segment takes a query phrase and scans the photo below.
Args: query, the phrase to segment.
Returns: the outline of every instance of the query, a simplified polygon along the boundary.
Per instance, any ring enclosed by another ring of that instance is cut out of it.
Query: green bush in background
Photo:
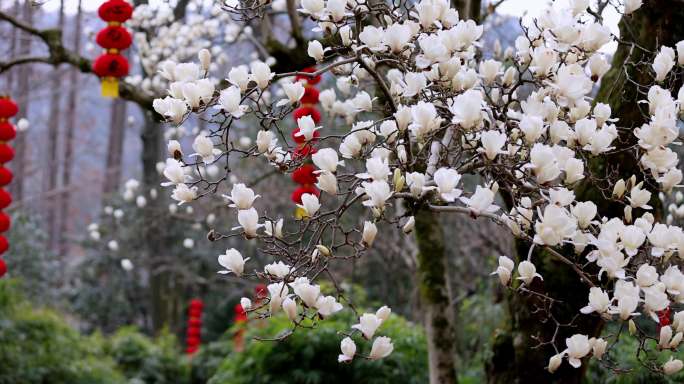
[[[338,314],[316,325],[316,329],[298,329],[283,341],[261,341],[253,340],[253,336],[273,337],[288,331],[292,323],[283,316],[276,317],[262,323],[250,323],[246,337],[246,344],[243,352],[231,354],[223,361],[215,375],[209,380],[209,384],[333,384],[341,383],[377,384],[392,383],[419,384],[428,382],[428,374],[426,340],[420,328],[393,314],[379,329],[377,334],[391,337],[394,344],[394,351],[390,356],[379,361],[370,361],[357,356],[351,364],[338,364],[337,357],[340,353],[340,341],[344,336],[338,332],[349,328],[354,322],[351,316]],[[370,351],[370,342],[354,337],[357,344],[357,354],[367,355]]]

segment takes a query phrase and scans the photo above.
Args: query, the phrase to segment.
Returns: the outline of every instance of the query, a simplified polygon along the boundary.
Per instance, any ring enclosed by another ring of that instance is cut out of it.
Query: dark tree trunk
[[[555,352],[550,345],[532,350],[537,343],[535,336],[547,341],[552,339],[557,324],[544,314],[532,311],[538,299],[524,295],[509,295],[508,299],[509,327],[495,336],[493,356],[487,367],[489,383],[579,383],[583,381],[587,364],[583,364],[580,369],[575,369],[565,363],[552,375],[545,370],[548,360]],[[611,105],[613,116],[620,119],[618,123],[619,127],[634,128],[640,126],[646,121],[642,111],[645,106],[636,103],[643,99],[654,79],[649,65],[627,66],[627,72],[632,80],[641,85],[641,89],[625,78],[624,62],[652,62],[653,55],[627,44],[620,44],[613,58],[612,69],[604,76],[596,100]],[[680,0],[654,0],[645,3],[642,8],[620,22],[621,39],[633,42],[654,52],[657,44],[671,46],[684,38],[684,2]],[[544,278],[543,282],[536,280],[531,289],[546,293],[551,297],[563,301],[553,305],[553,314],[560,322],[569,322],[587,302],[588,287],[581,282],[573,270],[540,251],[533,256],[538,271]],[[589,162],[592,174],[606,178],[609,166],[621,178],[627,178],[634,174],[642,178],[633,155],[625,152]],[[596,202],[600,215],[612,217],[621,216],[623,207],[606,199],[601,189],[609,186],[587,182],[579,185],[575,191],[578,200]],[[579,316],[573,328],[561,328],[555,339],[556,345],[562,351],[565,347],[565,338],[577,333],[595,336],[600,334],[603,324],[597,317]],[[618,140],[627,147],[636,141],[630,130]],[[518,258],[525,258],[529,250],[529,245],[517,242]],[[653,204],[658,207],[655,194]]]
[[[107,157],[105,167],[105,175],[103,185],[103,192],[105,195],[116,191],[121,181],[123,145],[125,134],[127,105],[125,100],[118,98],[112,101],[111,110],[110,128],[108,140]]]
[[[62,171],[62,176],[63,190],[60,196],[59,213],[58,217],[60,242],[59,250],[62,255],[68,251],[68,244],[66,240],[69,229],[70,205],[70,199],[72,188],[71,181],[73,162],[74,145],[73,140],[77,122],[77,106],[79,91],[78,81],[81,73],[76,69],[72,69],[69,74],[69,93],[67,99],[67,114],[66,127],[64,141],[64,161]],[[76,17],[74,35],[74,52],[80,54],[81,46],[82,14],[81,1],[79,0]]]
[[[157,332],[166,327],[175,332],[180,324],[183,306],[181,299],[182,292],[179,292],[172,275],[167,268],[170,262],[168,247],[169,240],[163,230],[168,226],[164,223],[167,200],[162,195],[169,190],[165,190],[155,199],[149,199],[143,217],[146,222],[144,226],[145,252],[149,262],[152,316],[153,331]],[[157,115],[149,111],[144,111],[144,124],[141,136],[143,147],[142,155],[143,171],[143,190],[159,189],[161,181],[160,176],[156,169],[156,165],[163,157],[163,128],[157,119]]]
[[[15,156],[11,164],[13,170],[14,178],[9,187],[12,195],[15,201],[20,202],[24,196],[24,186],[26,163],[27,143],[25,134],[18,134],[13,143],[16,151]],[[30,94],[29,82],[32,68],[30,65],[24,65],[19,68],[17,76],[17,100],[19,107],[19,112],[17,116],[17,120],[28,117]],[[30,34],[22,32],[18,34],[20,39],[19,48],[19,52],[20,56],[27,56],[31,54],[32,37]],[[31,24],[33,17],[33,9],[30,1],[26,1],[23,6],[23,18],[26,23]]]
[[[425,314],[425,323],[428,340],[429,367],[431,384],[449,384],[457,382],[455,363],[455,335],[453,310],[449,294],[447,263],[447,256],[442,229],[436,214],[426,209],[420,209],[415,216],[415,233],[418,249],[418,273],[421,304],[421,309]]]
[[[51,86],[50,115],[45,153],[45,168],[46,176],[44,179],[44,188],[46,195],[46,212],[47,218],[46,223],[48,238],[48,244],[51,249],[56,249],[57,228],[56,224],[57,206],[54,193],[57,187],[57,179],[59,168],[58,154],[57,151],[59,144],[59,132],[61,117],[61,98],[59,93],[61,89],[62,85],[61,77],[62,73],[59,66],[55,66],[50,80]],[[64,1],[62,0],[60,6],[58,24],[58,29],[63,30],[64,26]]]

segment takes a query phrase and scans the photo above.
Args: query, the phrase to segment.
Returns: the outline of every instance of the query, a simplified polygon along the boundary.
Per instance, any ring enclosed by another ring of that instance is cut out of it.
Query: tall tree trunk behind
[[[67,100],[67,115],[66,128],[64,140],[64,162],[62,170],[62,175],[63,191],[60,197],[59,214],[58,218],[59,224],[59,235],[61,238],[59,250],[62,255],[68,251],[68,242],[65,241],[69,230],[70,204],[70,198],[72,189],[71,182],[74,146],[73,139],[77,123],[77,108],[80,72],[76,69],[71,69],[69,76],[69,84],[70,88]],[[82,0],[79,0],[76,17],[73,41],[74,52],[80,54],[81,49],[82,11],[81,4]]]
[[[9,187],[15,201],[21,201],[24,196],[24,186],[26,163],[26,147],[27,143],[25,134],[19,134],[14,141],[15,152],[15,159],[11,162],[14,175],[14,180]],[[17,100],[20,107],[17,120],[28,116],[30,92],[29,82],[31,73],[32,65],[23,65],[18,69],[17,90]],[[30,34],[22,32],[19,35],[20,42],[19,47],[19,52],[20,56],[27,56],[31,54],[32,37]],[[25,1],[23,5],[23,19],[26,23],[31,24],[33,17],[33,9],[30,1]]]
[[[182,294],[175,285],[171,274],[166,268],[170,256],[167,244],[170,243],[162,230],[167,227],[164,221],[166,208],[165,204],[166,200],[161,193],[156,199],[150,199],[143,216],[145,221],[145,253],[149,262],[152,316],[152,326],[156,333],[166,326],[173,331],[177,330],[180,323],[183,306],[181,299]],[[161,182],[160,176],[156,169],[157,162],[161,160],[163,155],[163,132],[161,124],[156,120],[157,116],[153,112],[144,111],[144,124],[141,136],[143,147],[142,155],[143,171],[143,190],[158,189]]]
[[[543,340],[551,340],[557,324],[534,312],[535,297],[511,294],[508,298],[509,329],[503,330],[495,337],[494,354],[488,366],[489,383],[579,383],[583,381],[587,364],[583,364],[581,369],[573,369],[565,362],[553,376],[545,370],[549,357],[556,352],[549,346],[532,350],[537,343],[532,337],[539,337]],[[611,104],[613,116],[620,119],[617,124],[621,127],[633,128],[641,126],[645,121],[637,101],[646,98],[645,94],[653,80],[649,64],[623,67],[626,61],[651,63],[653,56],[627,44],[620,44],[614,56],[611,70],[603,77],[597,97],[597,101]],[[672,46],[684,38],[684,0],[652,0],[645,3],[642,8],[620,22],[620,35],[623,40],[636,42],[640,46],[655,52],[657,44]],[[560,322],[570,321],[587,302],[588,289],[571,269],[539,251],[533,257],[539,273],[544,277],[544,282],[536,281],[531,288],[545,293],[563,302],[554,304],[554,313]],[[609,165],[616,170],[621,178],[627,178],[634,174],[641,174],[632,154],[621,152],[590,163],[591,172],[601,177],[607,175]],[[575,188],[577,200],[597,203],[599,215],[613,217],[622,215],[622,206],[605,199],[598,186],[588,181]],[[564,349],[565,338],[577,333],[593,336],[600,334],[603,324],[597,317],[580,316],[574,328],[562,328],[554,338],[559,351]],[[629,129],[618,141],[625,146],[633,145],[636,140]],[[529,250],[529,245],[518,242],[517,246],[519,258],[525,258]],[[627,72],[631,79],[644,87],[640,90],[624,77]],[[651,205],[660,206],[654,200]]]
[[[436,214],[424,208],[415,215],[415,233],[418,249],[418,268],[421,309],[425,314],[425,322],[428,340],[429,367],[431,384],[451,384],[457,382],[455,363],[455,337],[453,311],[449,294],[446,253],[442,229]]]
[[[50,92],[51,96],[50,103],[50,109],[46,147],[44,152],[46,156],[44,169],[46,174],[44,178],[44,191],[46,191],[46,204],[48,244],[53,251],[56,247],[57,228],[56,223],[57,206],[54,192],[57,187],[57,179],[59,168],[59,163],[57,159],[57,151],[59,143],[59,132],[61,117],[61,98],[59,92],[62,86],[60,66],[53,67],[50,83],[51,81]],[[60,30],[64,30],[64,0],[60,0],[58,27]]]
[[[123,143],[125,134],[127,105],[125,100],[118,98],[112,101],[111,110],[110,128],[109,133],[106,164],[105,167],[105,176],[103,186],[103,193],[108,194],[114,192],[118,187],[121,181]]]

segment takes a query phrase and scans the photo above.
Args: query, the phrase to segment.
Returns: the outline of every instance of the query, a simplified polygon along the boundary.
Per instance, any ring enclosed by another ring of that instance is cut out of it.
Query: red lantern
[[[6,186],[7,185],[11,182],[13,178],[13,174],[9,168],[3,167],[0,166],[0,187]]]
[[[5,143],[0,143],[0,164],[6,163],[11,161],[14,157],[15,153],[13,148]]]
[[[13,140],[16,136],[16,128],[10,123],[6,121],[2,121],[4,122],[0,122],[0,141],[8,141]]]
[[[126,50],[132,43],[132,38],[130,33],[123,26],[113,25],[105,28],[99,31],[96,37],[97,44],[106,49]]]
[[[311,116],[315,123],[318,124],[321,119],[321,114],[316,108],[308,106],[303,106],[296,109],[293,113],[293,117],[296,123],[298,119],[304,116]]]
[[[317,104],[319,101],[319,92],[316,88],[309,86],[310,87],[305,87],[305,91],[304,94],[300,100],[301,104]]]
[[[297,75],[295,78],[296,81],[304,80],[308,82],[308,84],[313,85],[317,84],[321,81],[321,77],[320,75],[313,77],[305,76],[301,75]],[[314,67],[309,67],[304,69],[300,72],[312,73],[316,72],[316,68]]]
[[[192,337],[199,338],[199,337],[201,333],[201,329],[199,328],[188,328],[186,334],[188,338]]]
[[[0,119],[6,119],[10,118],[14,116],[18,113],[18,107],[16,103],[11,99],[7,97],[0,97]]]
[[[101,19],[108,22],[113,22],[122,23],[129,19],[132,15],[133,9],[130,4],[123,0],[109,0],[102,4],[98,9],[98,14]]]
[[[320,192],[316,187],[309,185],[307,186],[301,186],[296,189],[295,190],[292,194],[291,197],[292,201],[297,204],[301,204],[302,202],[302,195],[305,194],[312,194],[318,197],[320,196]]]
[[[0,233],[4,233],[4,232],[8,231],[11,225],[11,221],[9,216],[3,212],[0,212]]]
[[[293,158],[294,160],[298,160],[309,157],[317,152],[317,149],[312,146],[307,144],[308,145],[301,146],[296,149],[293,153]]]
[[[12,201],[12,198],[10,194],[4,189],[0,189],[0,209],[3,209],[10,205]]]
[[[314,174],[315,169],[313,165],[309,164],[305,164],[295,170],[292,174],[292,179],[295,183],[304,185],[309,184],[315,184],[317,181],[317,176],[318,175]]]
[[[106,53],[99,56],[95,61],[93,65],[93,72],[100,77],[110,77],[119,78],[128,75],[129,67],[127,59],[123,55]]]
[[[189,308],[203,308],[203,301],[200,299],[192,299],[189,306],[191,307]]]
[[[5,275],[7,271],[7,267],[5,261],[2,259],[0,259],[0,278],[4,276]]]
[[[0,236],[0,254],[4,254],[9,248],[9,243],[5,236]]]

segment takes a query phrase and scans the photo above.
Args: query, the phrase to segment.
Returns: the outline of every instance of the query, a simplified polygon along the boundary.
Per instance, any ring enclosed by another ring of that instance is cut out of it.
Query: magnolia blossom
[[[244,311],[248,311],[252,306],[252,302],[249,298],[243,297],[240,300],[240,305]]]
[[[567,348],[565,352],[567,353],[568,357],[568,362],[575,368],[579,368],[581,365],[581,359],[587,355],[591,350],[591,345],[587,336],[585,335],[577,334],[566,339],[566,344]]]
[[[289,103],[293,104],[297,103],[303,96],[305,92],[304,86],[299,82],[283,84],[283,90],[288,98],[288,100],[283,100],[277,104],[284,105]]]
[[[223,195],[224,198],[232,203],[228,206],[236,208],[239,210],[245,210],[251,208],[256,198],[260,197],[259,195],[255,195],[253,190],[247,187],[242,183],[238,183],[233,185],[233,187],[231,191],[231,195]]]
[[[250,66],[251,72],[250,79],[257,83],[258,88],[264,89],[268,86],[271,80],[275,75],[271,70],[268,65],[259,61],[255,61]]]
[[[324,56],[324,50],[322,44],[317,40],[313,40],[309,42],[307,50],[307,54],[311,57],[318,62],[322,61]]]
[[[378,231],[377,226],[373,223],[369,221],[365,221],[364,224],[362,234],[362,240],[364,244],[368,247],[370,247],[374,241]]]
[[[376,331],[382,323],[383,320],[379,318],[376,314],[364,313],[359,319],[359,323],[352,326],[353,329],[358,329],[363,335],[366,339],[371,340]]]
[[[191,156],[197,156],[202,157],[203,162],[206,164],[212,163],[217,158],[215,157],[223,152],[220,149],[214,148],[214,145],[212,141],[209,137],[202,135],[198,135],[195,139],[192,146],[196,153],[192,154]]]
[[[499,208],[497,205],[493,204],[494,198],[495,196],[493,191],[489,188],[483,187],[478,185],[474,194],[470,198],[462,197],[461,196],[460,200],[467,205],[474,215],[479,215],[485,213],[491,213],[496,212]]]
[[[307,194],[309,193],[301,195],[302,204],[298,204],[297,206],[303,209],[307,216],[311,217],[315,215],[321,207],[317,196],[313,194]]]
[[[600,288],[596,287],[591,287],[589,294],[589,302],[588,306],[584,307],[580,310],[582,314],[587,314],[595,312],[602,314],[608,311],[611,301],[608,294]]]
[[[372,360],[376,360],[389,356],[393,350],[393,345],[390,338],[382,336],[375,339],[372,345],[371,351],[368,357]]]
[[[663,365],[663,372],[667,375],[673,375],[677,373],[682,370],[683,367],[684,369],[684,364],[682,361],[671,356],[669,360],[665,363]]]
[[[363,202],[363,205],[381,210],[383,210],[385,203],[392,195],[389,184],[385,181],[374,181],[363,183],[364,194],[369,198]]]
[[[177,184],[171,195],[172,199],[173,199],[179,202],[179,205],[193,201],[197,196],[197,187],[189,187],[185,184]]]
[[[315,308],[317,309],[318,313],[321,317],[327,317],[339,311],[343,308],[341,304],[337,302],[333,296],[319,296],[315,304]]]
[[[448,202],[452,202],[460,196],[462,192],[461,190],[455,188],[462,176],[456,171],[450,168],[439,168],[434,175],[434,180],[437,185],[437,189],[442,199]]]
[[[542,276],[536,272],[536,268],[534,264],[526,260],[519,263],[517,268],[519,276],[518,279],[523,281],[526,285],[530,285],[534,278],[538,277],[543,280]]]
[[[186,175],[184,170],[180,162],[169,157],[166,161],[165,166],[163,170],[163,175],[170,181],[160,184],[163,186],[175,185],[182,184],[188,181],[189,177]]]
[[[221,266],[226,269],[217,272],[221,274],[226,274],[231,272],[237,276],[241,276],[244,270],[244,266],[245,262],[249,260],[249,258],[243,259],[243,258],[240,252],[233,248],[226,250],[225,254],[218,255],[218,261]]]
[[[320,127],[315,127],[315,123],[311,116],[306,115],[302,117],[297,120],[297,124],[299,129],[299,131],[294,135],[298,137],[303,137],[307,141],[311,141],[314,137],[314,132],[320,129]]]
[[[509,257],[505,256],[500,256],[498,259],[498,266],[496,270],[490,274],[493,275],[498,275],[500,281],[503,286],[508,285],[514,268],[514,262]]]
[[[290,297],[286,297],[282,302],[282,308],[284,312],[289,320],[294,321],[297,317],[297,305],[295,301],[291,298]]]
[[[501,150],[506,143],[507,139],[507,135],[501,132],[497,131],[486,131],[481,133],[480,139],[482,146],[482,151],[489,160],[494,160],[498,154],[502,153]]]
[[[218,104],[214,107],[224,111],[236,118],[240,118],[247,110],[247,106],[241,104],[241,89],[236,86],[231,86],[220,91],[219,97]]]
[[[312,160],[315,166],[320,169],[318,172],[326,171],[334,174],[336,171],[338,166],[344,166],[344,161],[340,161],[337,153],[334,149],[330,148],[322,148],[312,155]]]
[[[347,362],[352,360],[356,352],[356,345],[353,340],[349,337],[345,337],[341,342],[340,347],[342,353],[338,357],[338,362]]]
[[[255,208],[248,208],[250,209],[242,210],[238,210],[238,223],[241,225],[232,229],[237,229],[242,228],[247,238],[253,238],[257,236],[256,231],[263,225],[258,223],[259,216]]]

